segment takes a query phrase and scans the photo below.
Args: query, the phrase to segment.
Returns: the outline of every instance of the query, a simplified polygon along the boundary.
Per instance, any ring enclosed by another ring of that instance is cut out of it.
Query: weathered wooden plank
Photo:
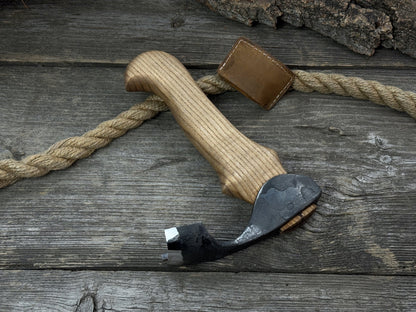
[[[185,63],[200,66],[216,66],[222,61],[236,39],[240,36],[245,36],[263,46],[286,64],[300,66],[327,66],[416,67],[416,60],[395,51],[381,49],[371,58],[353,53],[339,44],[312,31],[284,25],[276,30],[263,25],[251,28],[217,15],[194,0],[182,1],[158,0],[149,5],[147,1],[124,0],[115,2],[110,0],[95,2],[79,1],[30,1],[28,10],[17,0],[14,5],[3,6],[1,11],[0,46],[0,62],[71,62],[125,64],[140,52],[154,49],[163,50],[172,53]]]
[[[416,288],[415,277],[356,276],[317,274],[311,274],[223,273],[135,272],[108,272],[86,271],[77,272],[59,271],[7,271],[0,271],[0,308],[5,311],[53,311],[57,312],[72,311],[84,312],[103,311],[275,311],[279,310],[296,311],[413,311],[416,304]]]
[[[196,266],[189,270],[201,270],[315,272],[394,274],[416,274],[415,200],[416,154],[415,121],[406,115],[368,102],[339,97],[291,92],[271,111],[264,111],[237,93],[229,93],[212,98],[220,109],[241,131],[254,140],[277,150],[287,171],[311,175],[323,187],[323,195],[316,213],[301,227],[280,237],[276,236],[216,263]],[[67,170],[50,174],[45,177],[23,181],[0,191],[0,268],[148,268],[168,270],[159,260],[164,247],[162,230],[167,227],[200,221],[204,222],[215,237],[232,238],[244,228],[249,218],[251,206],[221,194],[219,183],[213,170],[188,141],[169,113],[164,113]],[[111,118],[144,98],[144,94],[129,94],[123,90],[123,68],[3,66],[0,77],[2,87],[0,104],[0,147],[17,158],[41,151],[60,139],[83,133],[102,121]],[[383,81],[415,92],[415,70],[338,70],[337,72]],[[197,77],[210,71],[192,71]]]

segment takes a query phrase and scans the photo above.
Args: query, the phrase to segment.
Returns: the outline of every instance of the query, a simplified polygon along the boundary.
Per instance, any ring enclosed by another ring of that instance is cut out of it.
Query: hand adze
[[[203,93],[184,66],[172,55],[159,51],[150,51],[139,55],[128,65],[125,76],[126,91],[142,91],[153,92],[162,98],[169,107],[174,117],[183,129],[190,140],[199,151],[210,163],[218,173],[224,193],[254,204],[252,216],[248,226],[239,237],[231,241],[219,241],[212,238],[200,223],[169,229],[165,231],[168,248],[171,252],[165,257],[170,262],[169,255],[176,254],[184,264],[188,264],[218,259],[246,247],[263,236],[275,230],[283,231],[293,226],[314,211],[316,207],[314,203],[320,198],[321,190],[312,179],[301,175],[286,174],[275,151],[254,142],[238,131],[222,114]]]

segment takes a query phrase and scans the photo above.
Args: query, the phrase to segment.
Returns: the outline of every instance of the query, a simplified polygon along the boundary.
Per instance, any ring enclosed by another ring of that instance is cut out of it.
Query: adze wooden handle
[[[210,163],[219,175],[224,193],[244,200],[253,204],[262,185],[274,176],[286,173],[281,164],[276,152],[269,148],[260,145],[250,140],[236,129],[211,102],[198,86],[184,66],[173,56],[167,53],[159,51],[150,51],[139,55],[128,65],[125,75],[126,91],[142,91],[153,92],[162,98],[168,105],[174,117],[183,129],[190,140],[199,151]],[[315,205],[311,205],[303,211],[302,216],[296,217],[293,223],[297,222],[315,209]]]

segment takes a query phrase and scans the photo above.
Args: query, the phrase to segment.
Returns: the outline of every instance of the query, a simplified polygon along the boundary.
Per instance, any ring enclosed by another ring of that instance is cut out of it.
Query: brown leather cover
[[[271,109],[284,94],[292,84],[294,79],[294,75],[285,65],[251,42],[247,39],[242,37],[237,40],[229,54],[218,69],[218,74],[235,88],[246,96],[254,101],[267,110]]]

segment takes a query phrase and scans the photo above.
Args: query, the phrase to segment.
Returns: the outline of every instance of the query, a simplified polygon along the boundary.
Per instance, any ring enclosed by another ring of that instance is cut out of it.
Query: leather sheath
[[[265,51],[245,38],[241,37],[236,42],[228,55],[218,68],[218,74],[236,89],[257,103],[264,108],[268,110],[272,108],[290,87],[294,79],[294,74],[282,63],[273,57]]]

